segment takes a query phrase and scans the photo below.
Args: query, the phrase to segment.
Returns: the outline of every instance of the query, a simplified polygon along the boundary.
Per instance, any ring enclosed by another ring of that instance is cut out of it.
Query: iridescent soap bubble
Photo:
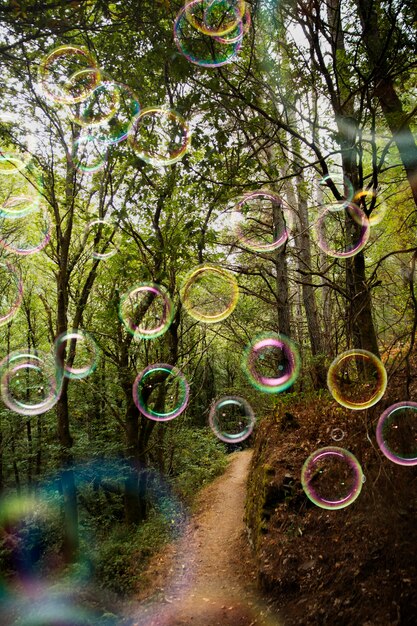
[[[234,30],[224,35],[220,36],[213,36],[213,38],[220,43],[227,44],[232,44],[242,40],[243,36],[249,32],[251,25],[251,15],[247,4],[245,10],[242,20],[242,28],[239,23]]]
[[[278,393],[286,390],[294,384],[299,374],[301,364],[301,360],[297,346],[292,340],[281,334],[269,334],[257,337],[244,351],[242,366],[252,385],[261,391],[268,393]]]
[[[351,202],[342,201],[329,204],[322,210],[316,223],[316,231],[318,239],[318,245],[324,252],[330,256],[338,258],[348,258],[353,256],[363,249],[369,239],[370,231],[370,226],[369,221],[363,210],[355,204]]]
[[[105,145],[101,143],[93,136],[89,134],[84,135],[80,135],[80,137],[74,141],[71,158],[75,169],[88,173],[95,173],[104,167],[106,163],[107,153],[107,149]]]
[[[136,378],[133,387],[133,399],[140,412],[147,417],[156,421],[168,421],[178,416],[186,409],[189,398],[189,385],[182,372],[175,367],[164,363],[159,363],[147,366]]]
[[[109,145],[117,144],[126,139],[133,119],[139,114],[140,109],[139,96],[127,85],[118,82],[113,84],[117,86],[119,97],[119,104],[116,112],[110,119],[96,127],[90,129],[90,133],[98,140]]]
[[[61,389],[62,377],[62,372],[56,367],[54,359],[51,355],[38,350],[29,350],[25,351],[16,351],[9,354],[0,362],[0,384],[1,394],[4,404],[11,410],[22,415],[29,416],[41,414],[51,409],[58,401]]]
[[[387,204],[379,196],[377,191],[372,189],[357,191],[353,199],[355,203],[366,211],[366,213],[371,212],[368,218],[370,226],[380,223],[384,217],[387,210]]]
[[[377,356],[366,350],[352,349],[338,355],[330,365],[327,376],[327,384],[330,392],[336,401],[344,407],[355,410],[361,410],[371,407],[381,399],[385,392],[387,384],[387,374],[384,366]]]
[[[235,206],[231,218],[239,243],[250,250],[258,252],[270,252],[281,246],[287,241],[292,220],[292,213],[289,208],[279,196],[268,191],[262,190],[247,193]]]
[[[152,165],[161,166],[171,165],[182,158],[188,150],[191,136],[188,125],[182,117],[175,111],[159,107],[144,108],[133,120],[128,131],[128,139],[131,146],[139,158]]]
[[[248,402],[243,398],[236,396],[225,396],[213,403],[209,415],[209,424],[216,436],[221,440],[227,443],[238,443],[249,437],[253,430],[255,423],[255,416],[252,408]]]
[[[341,441],[344,437],[345,436],[345,432],[340,428],[337,427],[332,429],[330,435],[333,440],[337,442]]]
[[[319,182],[322,192],[323,197],[322,199],[322,203],[325,207],[328,204],[332,206],[338,201],[332,187],[333,185],[337,192],[342,198],[344,203],[349,203],[353,200],[354,192],[354,188],[350,179],[341,172],[331,171],[326,174]]]
[[[194,2],[190,2],[185,5],[186,18],[195,29],[206,35],[213,36],[223,36],[228,34],[235,30],[240,24],[245,13],[246,7],[244,0],[195,0]]]
[[[403,401],[390,406],[382,414],[379,419],[376,430],[376,437],[378,445],[385,456],[391,461],[399,465],[406,466],[413,466],[417,465],[417,403],[410,401]]]
[[[0,217],[13,218],[20,218],[30,213],[39,209],[41,199],[43,191],[43,182],[42,175],[36,168],[31,165],[25,165],[17,157],[10,160],[5,157],[0,157],[0,161],[7,162],[15,166],[7,174],[1,177],[0,194]]]
[[[114,256],[119,251],[120,235],[120,229],[114,224],[105,219],[95,219],[86,226],[84,239],[86,244],[88,239],[93,239],[91,246],[91,255],[93,259],[105,260]]]
[[[83,127],[91,127],[100,125],[110,121],[114,116],[119,108],[120,100],[120,96],[118,84],[106,79],[101,82],[83,102],[70,110],[70,117],[74,122]]]
[[[18,271],[14,266],[7,262],[0,262],[0,326],[9,323],[17,313],[22,302],[23,294],[23,283]]]
[[[167,331],[172,321],[174,314],[174,306],[171,298],[169,294],[162,286],[152,283],[138,284],[120,297],[119,316],[126,329],[136,338],[141,339],[153,339],[160,336]]]
[[[97,62],[93,54],[88,49],[70,45],[64,45],[55,49],[44,57],[39,65],[38,78],[43,94],[55,103],[70,104],[81,102],[97,87],[100,80],[100,74],[97,70]],[[82,75],[79,70],[85,70]],[[74,79],[75,74],[78,80]]]
[[[337,447],[329,446],[317,450],[308,457],[303,466],[301,474],[301,480],[303,488],[307,496],[314,504],[323,509],[334,510],[345,508],[354,502],[360,494],[364,482],[364,478],[361,466],[355,456],[347,450]]]
[[[21,217],[12,219],[0,218],[0,245],[11,253],[23,256],[34,254],[44,249],[48,244],[51,238],[52,224],[51,218],[48,210],[44,207],[40,207],[39,209]]]
[[[73,379],[82,379],[94,372],[98,364],[99,350],[94,338],[84,330],[73,330],[64,332],[56,338],[54,345],[55,355],[55,359],[58,367],[66,378]]]
[[[201,7],[201,0],[195,0],[185,6],[179,13],[174,23],[174,40],[177,47],[181,54],[189,61],[201,67],[211,68],[212,67],[220,67],[232,61],[237,55],[242,45],[243,31],[243,22],[241,18],[238,23],[231,39],[231,43],[223,43],[217,40],[215,36],[205,34],[195,27],[190,21],[189,16],[195,8]]]
[[[238,301],[239,291],[238,285],[235,277],[232,273],[220,267],[206,264],[193,269],[187,276],[181,288],[180,295],[182,303],[188,314],[198,321],[209,323],[214,323],[222,321],[228,317],[234,310]]]

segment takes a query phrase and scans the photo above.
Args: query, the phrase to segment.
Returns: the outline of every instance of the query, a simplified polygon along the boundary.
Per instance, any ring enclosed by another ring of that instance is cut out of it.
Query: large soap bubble
[[[403,401],[390,406],[382,414],[379,419],[376,430],[376,438],[379,446],[384,455],[390,460],[398,465],[409,466],[413,466],[417,465],[417,403],[410,401]]]
[[[362,410],[370,407],[377,403],[385,393],[387,382],[387,374],[384,366],[378,357],[369,351],[353,349],[344,352],[337,356],[329,367],[327,378],[328,388],[335,400],[344,407],[355,410]]]
[[[268,335],[262,335],[254,339],[244,352],[242,366],[250,382],[256,389],[268,393],[278,393],[286,390],[294,384],[300,371],[301,361],[298,349],[295,343],[287,337],[281,334],[272,333]]]
[[[239,293],[238,285],[236,279],[232,273],[220,267],[207,264],[194,269],[187,275],[180,292],[182,303],[188,314],[198,321],[209,323],[214,323],[222,321],[228,317],[233,311],[237,304]]]
[[[216,436],[221,440],[227,443],[238,443],[248,438],[252,432],[255,424],[255,416],[252,407],[245,399],[238,396],[224,396],[213,403],[209,415],[209,424]]]
[[[186,409],[189,398],[189,385],[183,373],[175,367],[168,364],[159,363],[147,366],[136,378],[133,387],[133,399],[140,412],[150,419],[157,421],[169,421],[180,415]]]
[[[303,466],[301,474],[301,480],[303,488],[307,496],[314,504],[323,509],[334,510],[345,508],[354,502],[360,494],[364,480],[362,469],[356,457],[350,451],[337,447],[329,446],[315,451],[308,457]]]

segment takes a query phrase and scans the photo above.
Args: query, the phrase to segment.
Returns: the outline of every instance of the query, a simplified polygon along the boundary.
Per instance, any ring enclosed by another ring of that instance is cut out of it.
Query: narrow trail
[[[230,463],[224,474],[202,490],[198,500],[198,512],[189,520],[184,535],[155,560],[149,571],[153,584],[153,596],[142,601],[134,610],[135,624],[139,626],[233,626],[283,626],[283,621],[269,614],[267,607],[260,600],[256,588],[256,578],[255,569],[246,538],[243,518],[247,476],[252,452],[247,450],[231,455]]]

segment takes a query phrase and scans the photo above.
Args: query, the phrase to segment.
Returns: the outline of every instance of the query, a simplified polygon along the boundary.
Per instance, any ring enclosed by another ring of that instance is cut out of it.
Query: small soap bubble
[[[227,443],[238,443],[248,438],[252,432],[255,424],[255,416],[252,407],[245,399],[238,396],[225,396],[215,402],[212,406],[209,415],[209,424],[216,436],[221,440]]]
[[[100,83],[82,103],[70,110],[70,116],[73,121],[79,125],[88,128],[100,125],[110,121],[114,116],[119,108],[120,98],[118,85],[109,80],[105,80]]]
[[[6,162],[15,166],[6,175],[1,177],[0,194],[0,216],[11,219],[16,218],[20,218],[39,209],[43,190],[43,183],[42,174],[32,165],[25,166],[21,160],[16,157],[10,160],[6,157],[0,155],[0,163]]]
[[[250,250],[258,252],[270,252],[281,246],[287,241],[292,222],[292,213],[289,208],[279,196],[268,191],[262,190],[248,193],[236,204],[231,215],[232,222],[235,226],[235,231],[239,243]]]
[[[197,30],[206,35],[212,36],[219,36],[226,35],[232,32],[240,25],[246,10],[246,4],[244,0],[199,0],[185,5],[185,11],[188,22]]]
[[[119,251],[120,235],[120,230],[116,225],[104,219],[95,219],[86,226],[85,233],[85,243],[89,240],[91,240],[91,256],[95,259],[106,260],[114,256]]]
[[[128,139],[131,146],[139,158],[152,165],[159,166],[168,166],[181,159],[188,150],[191,137],[188,125],[182,117],[175,111],[159,107],[151,107],[142,110],[132,121],[128,133]]]
[[[0,388],[3,401],[10,410],[25,416],[39,415],[51,409],[57,402],[60,395],[62,379],[62,371],[56,367],[53,356],[38,350],[29,350],[27,351],[15,351],[6,356],[0,363]]]
[[[168,421],[173,419],[180,415],[186,408],[189,400],[189,385],[183,373],[177,368],[168,364],[159,363],[147,366],[136,378],[134,382],[132,391],[135,404],[141,413],[150,419],[157,421]]]
[[[370,226],[369,221],[362,209],[352,202],[341,201],[326,205],[321,211],[316,224],[317,243],[322,250],[330,256],[338,258],[348,258],[353,256],[363,249],[368,241],[370,233]]]
[[[143,283],[134,287],[120,297],[119,315],[120,319],[128,331],[137,339],[153,339],[165,333],[171,324],[174,314],[174,306],[171,298],[169,294],[162,286],[152,283]]]
[[[370,352],[363,350],[351,349],[337,356],[329,367],[327,378],[327,384],[330,392],[336,401],[344,407],[355,410],[362,410],[370,407],[377,403],[384,395],[387,384],[387,374],[384,366],[378,357]]]
[[[317,506],[324,509],[335,510],[347,507],[357,499],[361,491],[363,483],[363,475],[361,466],[355,456],[347,450],[337,447],[329,446],[315,451],[308,457],[303,466],[301,474],[301,480],[303,488],[308,498]]]
[[[405,466],[413,466],[417,465],[417,403],[410,401],[403,401],[390,406],[382,414],[379,419],[376,430],[376,437],[378,445],[385,456],[394,463]]]
[[[71,331],[66,331],[57,337],[54,344],[55,352],[55,357],[58,368],[62,370],[65,377],[72,379],[82,379],[90,375],[97,368],[99,353],[98,347],[92,336],[84,330],[73,330]]]
[[[12,253],[21,256],[25,256],[37,253],[44,249],[48,244],[51,238],[52,222],[49,212],[45,207],[40,207],[39,209],[21,217],[10,219],[0,217],[0,246]]]
[[[345,434],[345,432],[340,428],[333,428],[331,432],[331,438],[335,441],[340,441],[344,438]]]
[[[136,118],[140,111],[139,97],[129,86],[118,82],[114,85],[116,85],[118,92],[119,102],[117,110],[111,118],[98,126],[89,129],[90,134],[94,136],[97,140],[109,145],[114,145],[119,143],[127,138],[129,129],[134,118]]]
[[[105,167],[107,155],[107,150],[106,146],[98,141],[93,135],[85,134],[74,140],[71,158],[74,168],[80,171],[88,173],[94,173]]]
[[[271,333],[271,334],[259,336],[245,349],[242,366],[250,382],[256,389],[268,393],[278,393],[286,390],[294,384],[300,372],[301,361],[298,349],[295,343],[284,335]]]

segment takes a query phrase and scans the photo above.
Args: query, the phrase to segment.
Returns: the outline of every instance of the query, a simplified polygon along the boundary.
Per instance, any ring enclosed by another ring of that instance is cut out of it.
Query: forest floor
[[[178,626],[182,625],[205,626],[278,626],[283,622],[260,599],[256,589],[256,569],[249,547],[243,520],[247,478],[252,451],[246,450],[230,454],[230,462],[226,472],[201,491],[197,501],[196,511],[189,521],[182,537],[153,558],[147,572],[151,585],[144,597],[139,598],[140,603],[131,608],[130,614],[136,626]]]

